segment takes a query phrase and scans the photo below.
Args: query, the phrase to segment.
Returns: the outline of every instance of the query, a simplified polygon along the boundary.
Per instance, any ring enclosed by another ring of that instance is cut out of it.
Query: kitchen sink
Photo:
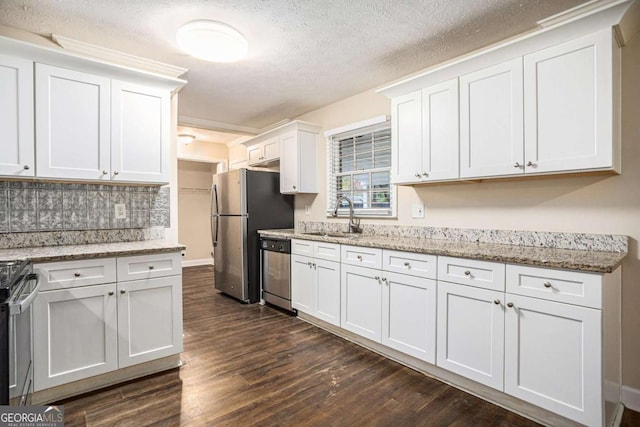
[[[361,235],[355,233],[341,232],[325,232],[319,231],[317,232],[308,232],[302,233],[303,235],[316,236],[324,237],[341,238],[355,238]]]

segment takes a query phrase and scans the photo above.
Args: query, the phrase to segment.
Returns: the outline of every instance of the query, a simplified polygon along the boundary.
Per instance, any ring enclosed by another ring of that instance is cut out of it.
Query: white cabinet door
[[[35,173],[34,144],[33,62],[19,58],[0,55],[0,108],[0,168],[0,175],[16,177],[33,177]]]
[[[34,352],[34,390],[37,391],[111,371],[118,368],[118,345],[117,332],[118,324],[116,304],[116,284],[106,284],[81,287],[69,289],[41,292],[34,302],[33,320]]]
[[[519,398],[586,425],[598,425],[602,424],[601,312],[594,309],[507,294],[507,302],[514,305],[506,308],[505,323],[505,392]]]
[[[299,173],[298,142],[297,132],[290,132],[280,137],[280,189],[281,193],[294,193],[299,191],[299,181],[298,177]]]
[[[314,284],[315,276],[313,268],[313,259],[308,257],[297,255],[291,255],[291,288],[292,307],[300,311],[313,315],[314,309]]]
[[[157,183],[168,183],[170,179],[169,139],[170,127],[170,103],[168,91],[113,80],[111,94],[111,169],[112,179],[116,181],[146,182]]]
[[[456,78],[422,90],[422,167],[420,171],[423,181],[451,179],[459,178],[459,110],[458,79]],[[418,158],[418,151],[407,154]]]
[[[383,272],[383,279],[384,287],[382,295],[382,336],[381,343],[390,347],[431,363],[436,363],[436,284],[435,280],[387,272]]]
[[[182,336],[182,275],[118,283],[118,339],[119,367],[121,368],[175,354],[180,353],[183,347]]]
[[[314,314],[318,318],[336,326],[340,326],[340,263],[318,259],[313,259],[314,269],[315,305]]]
[[[524,57],[525,146],[526,172],[549,172],[569,170],[613,168],[613,84],[612,33],[610,28],[602,31],[542,50]]]
[[[247,152],[248,164],[251,165],[259,164],[260,163],[263,156],[263,154],[262,145],[254,145],[256,146],[248,147]]]
[[[279,159],[280,155],[280,138],[274,138],[264,142],[263,145],[263,156],[265,161],[273,161]]]
[[[438,282],[437,354],[436,365],[501,391],[503,387],[504,333],[504,293],[461,285]]]
[[[392,182],[403,183],[420,182],[422,177],[422,91],[417,91],[392,99],[392,159],[393,163],[392,170]]]
[[[480,70],[460,77],[460,176],[464,178],[503,175],[523,174],[523,90],[522,57],[517,59]]]
[[[110,79],[102,77],[41,64],[35,64],[35,117],[37,173],[39,177],[74,179],[110,180]]]
[[[381,272],[378,270],[348,265],[342,265],[341,296],[341,327],[376,342],[381,342],[382,318],[382,289]]]

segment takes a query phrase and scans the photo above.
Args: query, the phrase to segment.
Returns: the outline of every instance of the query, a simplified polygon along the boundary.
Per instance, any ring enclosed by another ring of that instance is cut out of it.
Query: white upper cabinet
[[[392,99],[392,135],[393,183],[416,183],[459,178],[458,145],[459,124],[458,115],[458,78]]]
[[[99,180],[110,180],[110,82],[108,78],[36,63],[35,73],[36,137],[37,177]]]
[[[524,57],[525,153],[525,169],[527,173],[539,173],[563,170],[604,169],[616,168],[613,150],[613,69],[612,34],[610,30],[605,30],[529,54]]]
[[[33,74],[33,62],[23,59],[0,55],[0,114],[0,166],[0,176],[25,177],[33,177],[35,173],[34,149]]]
[[[318,193],[317,176],[317,161],[316,157],[317,145],[317,133],[296,130],[285,134],[280,137],[280,189],[281,193],[295,194],[296,193]]]
[[[168,91],[113,80],[111,84],[111,172],[113,180],[122,181],[147,182],[169,182],[170,178],[169,144],[170,140],[170,101]]]
[[[523,172],[523,94],[522,59],[518,58],[513,60],[480,70],[460,77],[460,174],[462,178],[504,175],[510,175]]]
[[[250,166],[263,165],[267,165],[273,162],[279,161],[280,157],[280,137],[274,137],[262,143],[249,147],[247,151],[248,163]]]

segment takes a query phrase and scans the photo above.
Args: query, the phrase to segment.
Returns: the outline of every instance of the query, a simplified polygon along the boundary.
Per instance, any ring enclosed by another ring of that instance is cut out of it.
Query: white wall
[[[417,187],[400,187],[398,193],[398,218],[391,220],[362,220],[368,223],[377,223],[467,228],[486,228],[618,234],[630,235],[630,252],[623,264],[623,384],[640,390],[640,311],[637,307],[640,302],[640,260],[638,250],[640,235],[640,101],[640,36],[635,36],[622,51],[623,62],[622,175],[595,176],[574,174],[567,177],[551,177],[505,181],[488,181],[477,183],[436,184]],[[368,91],[296,118],[323,126],[321,132],[381,114],[390,114],[390,100],[372,91]],[[326,220],[326,142],[321,135],[318,153],[320,194],[296,196],[296,220]],[[411,203],[418,201],[425,203],[425,219],[412,219],[410,213]],[[311,205],[311,215],[304,216],[304,205]]]

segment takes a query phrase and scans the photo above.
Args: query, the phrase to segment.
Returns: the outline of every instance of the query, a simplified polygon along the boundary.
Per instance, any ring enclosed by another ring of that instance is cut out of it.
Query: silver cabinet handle
[[[118,175],[119,173],[119,171],[114,171],[114,175]]]
[[[411,266],[410,262],[404,262],[404,266],[410,268]]]
[[[426,172],[422,172],[422,176],[427,177],[430,175]]]
[[[149,265],[148,268],[149,270],[153,270],[154,268],[154,266],[153,265]]]
[[[310,267],[312,267],[312,263],[311,262],[307,262],[307,265]]]
[[[419,173],[415,173],[415,176],[418,178],[422,177],[421,176],[421,174]]]
[[[470,276],[471,274],[472,273],[468,270],[466,270],[465,272],[464,270],[464,275],[466,276]]]
[[[381,279],[381,277],[379,276],[374,276],[374,279],[380,281]]]
[[[74,275],[75,277],[79,277],[82,275],[78,272],[75,272]]]
[[[317,264],[315,263],[313,263],[313,268],[316,269],[317,269]]]
[[[517,163],[514,163],[514,167],[517,168],[521,168],[521,164],[519,162],[515,162]]]
[[[108,173],[108,171],[107,170],[103,170],[102,173],[103,175],[107,175]]]
[[[24,165],[23,168],[25,170],[29,170],[30,168],[30,166],[28,165]]]
[[[545,288],[551,288],[552,286],[553,285],[549,282],[546,282],[543,284]]]
[[[531,167],[537,166],[536,165],[536,164],[530,161],[528,162],[527,162],[526,166]]]
[[[500,300],[499,299],[495,299],[497,300],[494,300],[494,304],[499,305],[500,304]]]
[[[357,255],[357,259],[360,261],[362,261],[362,259],[363,259],[361,255]]]
[[[295,191],[296,187],[294,184],[292,187]]]
[[[381,279],[384,283],[385,281],[385,285],[388,285],[388,279],[384,277]]]
[[[114,295],[114,292],[113,291],[109,291],[108,294],[110,296]]]
[[[514,304],[512,302],[508,302],[510,303],[507,303],[507,306],[510,308],[514,307]]]
[[[120,292],[121,294],[125,294],[126,292],[126,290],[125,289],[121,289]]]

